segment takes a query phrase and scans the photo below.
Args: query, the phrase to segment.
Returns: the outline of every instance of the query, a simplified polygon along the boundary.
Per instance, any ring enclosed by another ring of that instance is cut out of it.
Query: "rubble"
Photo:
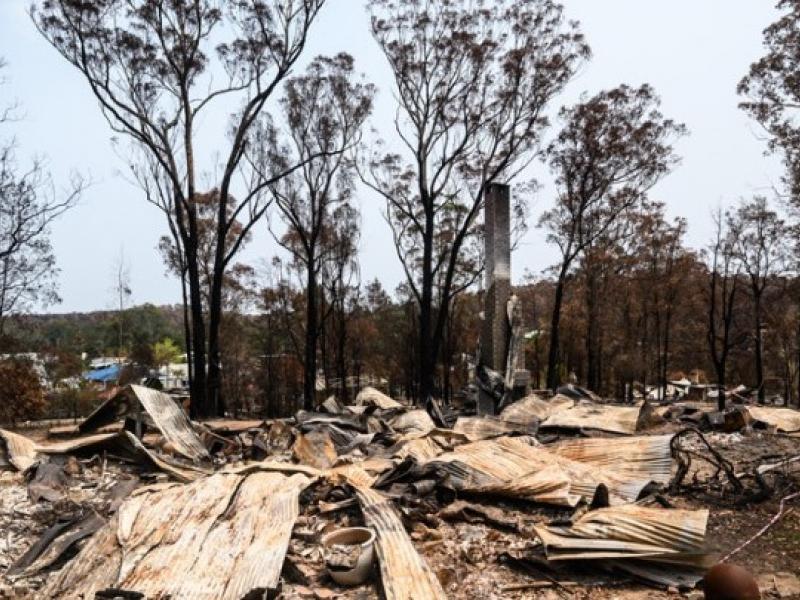
[[[293,419],[236,421],[227,419],[198,424],[167,415],[177,403],[133,389],[115,395],[85,423],[105,426],[112,407],[128,422],[114,432],[36,441],[5,430],[0,434],[4,473],[0,485],[0,531],[0,572],[9,586],[37,598],[146,597],[244,598],[266,594],[314,598],[372,598],[380,592],[388,599],[504,597],[591,592],[590,597],[661,597],[645,591],[641,583],[663,589],[693,589],[718,557],[733,550],[747,556],[773,531],[793,526],[789,514],[800,472],[800,439],[756,427],[763,414],[730,433],[702,416],[687,429],[683,416],[714,413],[710,408],[657,410],[664,420],[654,425],[650,405],[612,405],[581,397],[530,395],[508,406],[497,416],[459,415],[451,429],[438,426],[426,411],[388,401],[378,392],[368,391],[354,407],[327,400],[323,412],[299,412]],[[374,530],[378,569],[370,580],[349,589],[331,580],[329,570],[351,566],[347,553],[326,556],[321,547],[324,535],[347,526]],[[764,502],[764,511],[747,533],[728,529],[723,547],[716,545],[724,506],[732,515],[742,503]],[[793,588],[794,580],[772,568],[772,579],[759,578],[776,598]],[[154,420],[148,410],[165,410]]]
[[[258,472],[248,475],[216,474],[188,485],[158,484],[138,490],[120,508],[116,516],[97,533],[75,558],[50,581],[41,592],[49,598],[90,597],[98,591],[108,588],[134,590],[148,597],[242,598],[276,589],[298,508],[298,495],[309,483],[309,478],[299,474],[286,476],[277,473]]]
[[[385,394],[374,388],[370,387],[366,387],[359,392],[356,398],[356,407],[375,407],[381,409],[388,410],[402,408],[401,404]]]
[[[770,428],[778,432],[800,437],[800,411],[792,409],[760,406],[747,406],[747,410],[754,423],[754,427],[760,426],[766,428]]]
[[[708,511],[668,510],[629,505],[597,509],[586,513],[569,525],[535,526],[534,530],[542,542],[548,560],[609,561],[610,565],[624,570],[636,576],[664,585],[678,587],[694,587],[702,578],[706,569],[715,564],[715,559],[707,551],[705,541]]]
[[[19,471],[24,471],[30,467],[36,460],[37,452],[36,444],[24,436],[6,430],[0,429],[0,469],[6,466],[10,466]]]
[[[412,600],[422,598],[434,600],[447,598],[438,579],[424,559],[418,553],[402,525],[398,512],[390,500],[374,490],[356,486],[356,492],[363,511],[366,524],[376,531],[376,547],[380,565],[382,589],[387,600]]]
[[[136,434],[141,438],[143,422],[158,429],[170,445],[172,451],[191,461],[198,462],[211,460],[208,451],[198,437],[185,413],[170,396],[157,390],[135,385],[130,385],[103,403],[77,427],[81,433],[91,432],[121,419],[132,420],[137,428]]]

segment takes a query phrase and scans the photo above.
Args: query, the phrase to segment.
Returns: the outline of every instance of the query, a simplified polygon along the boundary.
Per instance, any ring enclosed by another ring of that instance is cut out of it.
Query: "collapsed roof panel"
[[[620,440],[608,439],[602,441],[618,459],[609,461],[609,466],[598,465],[600,458],[578,444],[551,448],[528,442],[529,438],[504,437],[466,444],[427,462],[444,467],[450,475],[450,482],[458,490],[488,493],[498,493],[512,497],[559,505],[574,506],[582,498],[591,501],[602,484],[608,490],[612,504],[634,501],[649,483],[668,481],[670,460],[669,436],[660,436],[653,444],[641,437],[615,445]],[[623,466],[625,454],[640,448],[646,450],[633,467]],[[588,457],[584,462],[578,459]]]
[[[770,407],[750,405],[747,409],[754,421],[763,423],[770,427],[774,427],[776,431],[789,434],[795,434],[800,438],[800,411],[789,408]]]
[[[211,459],[209,453],[197,435],[184,411],[171,396],[157,390],[132,384],[103,403],[79,425],[79,430],[83,433],[94,431],[107,424],[126,418],[136,418],[138,410],[143,410],[165,438],[175,452],[189,460],[197,462]]]
[[[147,597],[164,597],[206,599],[239,599],[273,592],[277,588],[292,529],[298,513],[298,496],[311,480],[300,474],[285,476],[279,473],[257,472],[249,475],[217,474],[187,485],[159,485],[141,489],[122,505],[117,516],[95,535],[74,560],[53,578],[43,592],[47,597],[58,598],[93,597],[96,592],[109,587],[140,592]]]
[[[400,408],[404,408],[401,404],[387,395],[372,387],[366,387],[360,391],[356,398],[356,406],[373,406],[381,409],[388,410]]]
[[[648,409],[643,405],[632,406],[603,404],[587,400],[576,400],[562,394],[558,394],[548,400],[533,394],[506,407],[500,415],[500,420],[518,425],[532,426],[538,424],[543,429],[563,429],[594,430],[627,435],[634,435],[639,429]]]
[[[429,566],[416,550],[404,528],[397,510],[392,502],[377,491],[356,485],[356,491],[366,523],[376,531],[376,545],[384,594],[387,600],[447,599],[445,593],[438,579]]]
[[[90,455],[105,452],[130,461],[147,465],[156,470],[163,471],[178,481],[189,482],[211,473],[196,466],[178,464],[161,457],[144,446],[142,442],[127,430],[116,433],[99,434],[67,440],[53,444],[41,445],[37,448],[44,454],[65,454]]]
[[[0,428],[0,469],[10,466],[19,471],[26,471],[37,459],[37,445],[31,440],[26,437]]]
[[[665,562],[697,565],[708,559],[705,547],[705,533],[708,516],[708,510],[688,511],[684,510],[643,507],[633,504],[623,506],[603,508],[587,512],[570,525],[535,526],[535,530],[547,548],[548,558],[552,560],[590,558],[660,558]]]
[[[635,434],[638,430],[643,406],[629,406],[607,405],[591,403],[580,403],[568,408],[555,411],[546,418],[541,424],[542,429],[552,428],[596,430],[629,435]]]

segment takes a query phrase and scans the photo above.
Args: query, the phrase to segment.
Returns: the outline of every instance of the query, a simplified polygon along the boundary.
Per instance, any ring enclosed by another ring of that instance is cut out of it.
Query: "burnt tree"
[[[590,53],[576,24],[567,20],[560,5],[550,0],[498,1],[477,4],[464,0],[398,3],[391,0],[370,0],[372,31],[392,71],[398,105],[395,121],[398,153],[376,153],[364,168],[363,180],[384,199],[398,257],[405,270],[408,289],[418,310],[416,398],[424,402],[434,394],[435,373],[453,299],[478,279],[479,268],[465,273],[461,266],[474,261],[478,222],[488,184],[508,182],[535,156],[547,121],[543,113],[553,97],[560,93]]]
[[[302,165],[292,164],[279,171],[262,172],[243,160],[247,147],[266,141],[254,139],[254,126],[303,52],[310,28],[325,0],[277,0],[267,3],[256,0],[231,0],[223,4],[209,0],[40,0],[31,8],[31,15],[40,32],[68,62],[77,68],[87,82],[112,130],[132,142],[130,167],[139,181],[149,180],[148,199],[164,211],[183,257],[191,316],[192,416],[223,414],[224,404],[221,394],[220,331],[225,273],[247,236],[269,207],[268,187]],[[207,311],[203,305],[202,275],[200,271],[197,197],[199,174],[210,169],[217,177],[211,186],[218,191],[214,227],[215,242]],[[204,164],[198,125],[210,107],[220,101],[234,107],[228,128],[228,140],[214,143]],[[241,231],[231,243],[228,235],[235,221],[242,222]]]

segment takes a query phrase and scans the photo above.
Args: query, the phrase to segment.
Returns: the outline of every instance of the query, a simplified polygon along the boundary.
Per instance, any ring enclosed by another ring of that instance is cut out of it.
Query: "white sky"
[[[651,83],[662,97],[664,114],[686,124],[691,134],[676,145],[683,163],[653,191],[652,196],[667,203],[669,215],[689,218],[689,244],[702,247],[711,233],[711,209],[757,193],[767,193],[780,177],[780,166],[774,158],[763,157],[764,142],[756,125],[737,108],[736,84],[761,52],[761,31],[778,16],[771,0],[675,0],[668,2],[633,0],[563,0],[568,17],[579,20],[593,51],[593,58],[551,109],[574,102],[584,92],[591,93],[620,84]],[[62,304],[51,310],[66,312],[111,308],[112,267],[122,250],[131,267],[133,301],[159,304],[179,302],[178,283],[166,276],[155,245],[166,230],[164,219],[121,174],[124,164],[112,149],[111,133],[84,81],[38,34],[26,13],[30,0],[0,0],[0,55],[10,63],[5,73],[10,83],[0,89],[0,105],[15,99],[23,106],[24,119],[3,135],[14,133],[20,145],[20,159],[34,155],[46,157],[57,182],[63,183],[74,168],[92,177],[94,183],[77,206],[53,227],[53,241],[59,259]],[[391,120],[394,109],[391,78],[370,32],[363,0],[329,0],[313,30],[305,58],[345,51],[355,56],[357,68],[381,89],[372,124],[387,137],[392,135]],[[365,191],[360,196],[362,215],[361,264],[363,281],[378,277],[390,291],[402,277],[379,199]],[[544,243],[543,234],[533,227],[511,259],[515,281],[527,270],[538,272],[555,261],[555,252]],[[253,264],[271,258],[278,250],[263,226],[242,257]],[[540,213],[551,205],[553,193],[545,167],[536,163],[530,173],[545,184],[532,207],[529,222],[534,226]],[[204,137],[208,159],[214,153],[213,136]]]

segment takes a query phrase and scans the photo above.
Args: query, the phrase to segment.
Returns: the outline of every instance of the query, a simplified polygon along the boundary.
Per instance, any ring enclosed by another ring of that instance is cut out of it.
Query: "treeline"
[[[797,397],[797,315],[795,225],[780,215],[800,205],[800,133],[794,113],[800,104],[800,67],[792,49],[800,30],[800,1],[779,2],[783,16],[765,32],[765,57],[753,64],[738,88],[744,110],[768,130],[771,149],[785,159],[786,177],[775,199],[747,198],[736,208],[720,212],[706,248],[685,247],[686,222],[672,219],[651,192],[680,161],[673,148],[687,128],[662,113],[659,96],[649,84],[588,91],[573,105],[559,106],[560,94],[592,56],[579,24],[555,0],[411,2],[368,0],[371,32],[391,74],[395,118],[385,140],[365,138],[377,90],[346,53],[302,59],[325,0],[186,2],[34,2],[30,13],[41,35],[86,81],[116,137],[128,146],[128,169],[148,202],[163,212],[168,232],[159,246],[166,264],[182,285],[182,312],[173,323],[188,352],[193,418],[249,410],[280,414],[335,390],[345,399],[369,376],[421,404],[436,396],[450,398],[468,382],[480,324],[484,200],[489,185],[514,185],[514,232],[523,232],[536,169],[549,169],[555,184],[550,204],[537,221],[561,255],[553,269],[519,290],[526,322],[526,362],[537,386],[553,387],[573,376],[600,393],[619,396],[636,385],[662,388],[675,372],[702,371],[722,389],[729,383],[747,382],[765,400],[770,385]],[[70,206],[83,187],[78,180],[61,203],[22,173],[8,150],[1,206],[23,206],[0,217],[0,241],[7,245],[5,273],[17,273],[20,283],[0,287],[0,320],[56,293],[47,278],[30,280],[31,263],[52,277],[53,256],[46,233],[50,221]],[[390,295],[377,282],[362,286],[358,266],[360,218],[356,193],[365,189],[384,203],[386,220],[405,279]],[[257,227],[267,228],[285,251],[264,277],[239,259]],[[134,355],[156,331],[128,335],[119,321],[115,346]],[[214,103],[231,118],[222,132],[200,131],[207,109]],[[115,345],[110,330],[87,342],[90,351]],[[21,252],[15,230],[32,231]],[[119,277],[120,318],[128,290]],[[47,334],[47,344],[64,343]]]
[[[168,338],[183,348],[182,308],[145,304],[120,311],[96,311],[87,313],[18,315],[9,319],[2,343],[3,353],[35,352],[46,355],[86,355],[88,359],[104,356],[128,356],[146,365],[153,363],[147,358],[154,344]]]
[[[764,198],[757,198],[716,214],[716,227],[705,248],[691,249],[685,243],[686,220],[668,219],[662,203],[642,202],[615,216],[614,224],[580,251],[562,278],[557,271],[530,278],[513,290],[521,302],[525,336],[525,367],[531,372],[533,387],[545,388],[552,373],[553,321],[557,321],[560,334],[553,375],[557,384],[573,378],[599,394],[623,400],[626,394],[652,387],[655,395],[664,397],[667,381],[684,377],[723,389],[741,385],[754,389],[760,400],[778,396],[787,403],[797,399],[800,382],[800,281],[794,272],[793,230]],[[352,285],[346,289],[344,311],[329,310],[334,299],[323,292],[319,300],[319,394],[335,393],[346,399],[351,390],[331,383],[366,374],[381,378],[394,395],[418,399],[419,306],[404,284],[390,296],[377,280],[364,286]],[[462,392],[473,376],[481,327],[482,293],[467,291],[454,298],[443,334],[442,350],[433,375],[434,395],[448,400]],[[302,367],[306,308],[302,284],[285,274],[280,282],[260,292],[265,312],[259,319],[264,355],[287,354]]]

